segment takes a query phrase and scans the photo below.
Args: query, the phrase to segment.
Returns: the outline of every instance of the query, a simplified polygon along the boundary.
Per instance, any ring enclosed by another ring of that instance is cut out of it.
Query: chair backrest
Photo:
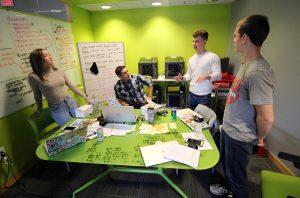
[[[53,129],[58,129],[59,127],[59,125],[52,119],[51,114],[49,108],[46,108],[42,110],[39,116],[36,115],[36,113],[33,114],[27,118],[27,120],[32,128],[33,131],[36,138],[36,143],[39,144],[40,140],[47,135],[48,135],[56,130]]]
[[[299,191],[300,183],[300,178],[298,177],[269,171],[263,170],[261,173],[261,180],[262,198],[284,197],[300,197],[300,189]]]
[[[195,107],[195,112],[196,112],[201,115],[203,116],[205,123],[206,121],[209,125],[211,130],[212,129],[213,130],[212,133],[216,127],[217,128],[216,124],[217,126],[216,114],[213,110],[206,106],[201,104],[198,104],[196,108]]]

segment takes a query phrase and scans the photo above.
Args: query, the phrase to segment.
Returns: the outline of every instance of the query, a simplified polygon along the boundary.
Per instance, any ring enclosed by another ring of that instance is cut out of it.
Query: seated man
[[[114,87],[116,97],[120,103],[124,106],[134,106],[134,108],[139,108],[144,105],[148,103],[147,101],[152,100],[153,88],[152,82],[141,75],[130,75],[128,72],[127,68],[124,66],[118,66],[115,70],[116,75],[120,78],[117,82]],[[149,93],[148,99],[144,92],[143,87],[143,85],[147,85],[149,88]]]

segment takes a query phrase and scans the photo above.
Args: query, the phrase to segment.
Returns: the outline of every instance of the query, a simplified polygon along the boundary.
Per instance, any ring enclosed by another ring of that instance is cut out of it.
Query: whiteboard
[[[37,48],[43,48],[50,52],[55,66],[65,71],[68,76],[75,84],[79,84],[79,76],[76,67],[77,63],[75,53],[74,42],[70,23],[50,19],[42,17],[4,10],[0,10],[0,93],[0,117],[4,116],[33,104],[35,103],[32,91],[27,81],[27,76],[32,70],[29,61],[29,55],[31,51]]]
[[[107,101],[115,99],[114,86],[118,79],[115,73],[115,68],[121,65],[125,65],[124,43],[120,42],[107,42],[91,43],[87,42],[85,43],[79,43],[77,44],[79,56],[84,82],[85,90],[89,96],[95,96],[100,102]],[[91,72],[90,69],[93,63],[94,61],[98,68],[99,73],[96,75]]]

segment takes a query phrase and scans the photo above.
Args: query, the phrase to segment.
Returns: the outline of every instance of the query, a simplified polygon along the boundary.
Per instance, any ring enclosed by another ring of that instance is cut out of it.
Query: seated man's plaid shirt
[[[131,75],[131,79],[126,82],[125,82],[120,79],[117,82],[114,87],[115,93],[117,99],[121,99],[123,100],[131,106],[134,106],[135,108],[139,108],[144,105],[147,104],[146,97],[147,97],[143,89],[143,85],[152,86],[152,82],[141,75]]]

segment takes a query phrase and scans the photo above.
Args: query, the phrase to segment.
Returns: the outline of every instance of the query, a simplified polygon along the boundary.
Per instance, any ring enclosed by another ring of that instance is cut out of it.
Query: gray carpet
[[[23,190],[20,185],[16,185],[7,190],[3,195],[4,198],[18,197],[23,198],[48,197],[62,198],[71,197],[73,190],[79,187],[84,183],[102,172],[106,168],[104,166],[85,164],[69,164],[73,173],[67,174],[65,163],[53,163],[41,162],[39,167],[34,167],[23,176],[20,181],[25,187]],[[137,198],[144,197],[167,198],[179,197],[177,193],[159,176],[146,174],[139,174],[119,173],[115,172],[110,174],[106,177],[92,185],[86,189],[78,193],[77,197],[115,198]],[[209,184],[223,182],[223,174],[222,167],[219,163],[215,168],[214,174],[211,173],[211,170],[201,171],[180,171],[177,176],[174,170],[167,170],[166,173],[190,198],[202,198],[214,197],[209,192]],[[249,189],[249,197],[261,197],[260,178],[260,174],[261,170],[268,170],[280,172],[272,163],[268,158],[260,158],[253,154],[248,167]]]

